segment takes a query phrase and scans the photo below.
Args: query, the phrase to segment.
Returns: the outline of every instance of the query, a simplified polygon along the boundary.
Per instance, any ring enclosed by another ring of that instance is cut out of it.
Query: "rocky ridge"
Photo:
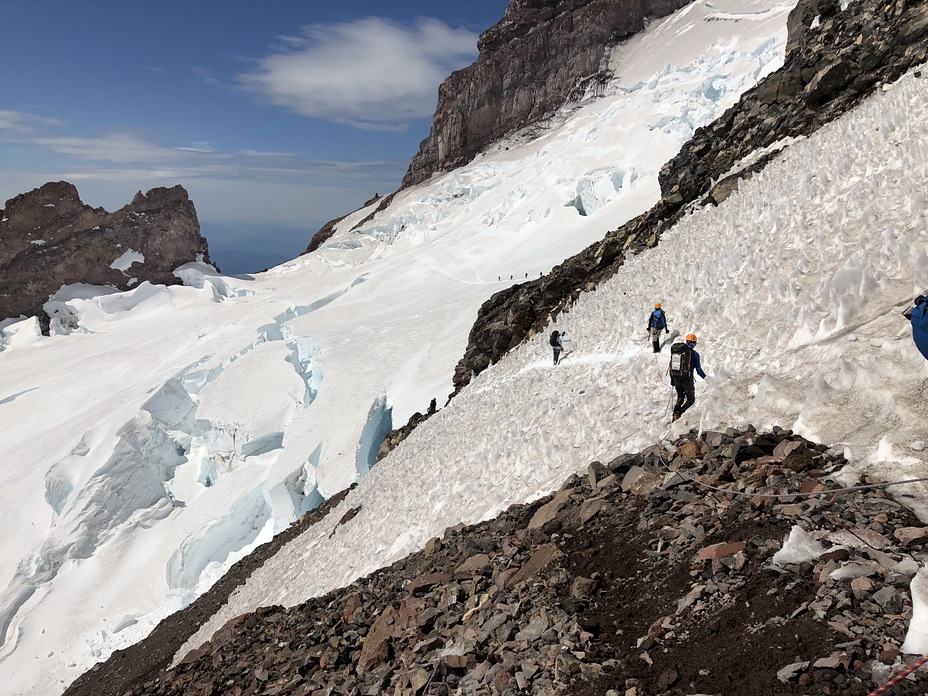
[[[664,16],[687,4],[691,0],[511,0],[502,20],[481,35],[478,42],[479,57],[474,64],[452,74],[442,83],[430,133],[411,162],[401,186],[406,187],[422,182],[438,171],[449,170],[469,162],[478,152],[510,133],[548,116],[584,88],[584,84],[605,77],[600,74],[607,47],[643,28],[646,18]]]
[[[112,286],[124,291],[143,281],[168,285],[181,282],[171,273],[176,267],[200,258],[209,263],[207,240],[202,237],[194,205],[183,187],[157,188],[136,195],[130,204],[113,213],[85,205],[72,184],[60,180],[7,200],[0,216],[0,318],[34,315],[44,316],[43,307],[49,296],[65,284],[81,283]],[[145,258],[122,270],[113,267],[114,262],[131,250]]]
[[[351,213],[333,219],[325,223],[313,236],[303,254],[310,253],[314,251],[320,247],[333,236],[336,231],[338,223],[353,213]],[[376,192],[373,197],[365,202],[358,210],[365,208],[378,201],[382,202],[386,199]],[[392,200],[393,194],[390,194],[387,199]]]
[[[544,277],[507,288],[484,302],[469,335],[467,349],[454,374],[455,393],[468,384],[473,377],[513,348],[544,329],[584,291],[589,291],[618,270],[626,256],[656,245],[662,233],[668,229],[693,205],[719,204],[738,186],[738,180],[763,167],[774,156],[780,140],[809,134],[848,111],[881,84],[893,81],[928,58],[928,4],[921,0],[854,0],[842,11],[838,0],[800,0],[790,15],[787,54],[784,66],[750,90],[716,121],[702,128],[660,172],[661,199],[651,210],[606,235],[604,239],[558,265]],[[766,146],[772,151],[738,172],[739,165]]]
[[[449,529],[418,553],[341,589],[292,608],[271,606],[234,619],[172,669],[142,673],[113,691],[109,662],[95,668],[66,693],[154,695],[179,694],[407,695],[442,694],[595,694],[637,696],[700,694],[866,694],[914,661],[899,652],[912,609],[908,589],[910,578],[928,558],[928,530],[881,489],[841,490],[829,477],[846,463],[839,455],[782,429],[760,434],[748,428],[688,435],[605,463],[591,462],[586,476],[572,476],[558,492],[532,504],[514,506],[493,521]],[[805,535],[818,550],[808,558],[784,557],[785,535]],[[894,687],[893,694],[923,694],[928,686],[928,672],[921,670]],[[154,635],[135,648],[140,656],[159,649]],[[336,510],[344,524],[351,524],[352,511]]]

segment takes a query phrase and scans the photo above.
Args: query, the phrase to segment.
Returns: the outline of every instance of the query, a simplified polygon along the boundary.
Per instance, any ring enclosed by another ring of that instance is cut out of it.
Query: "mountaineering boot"
[[[673,422],[677,421],[680,417],[680,414],[677,413],[673,413],[672,416],[672,422]]]

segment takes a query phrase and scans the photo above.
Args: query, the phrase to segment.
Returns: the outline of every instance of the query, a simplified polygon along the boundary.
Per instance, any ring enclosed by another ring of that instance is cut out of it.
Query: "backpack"
[[[551,334],[549,343],[553,347],[560,347],[560,332],[556,330]]]
[[[652,328],[658,330],[662,330],[666,328],[666,320],[664,312],[661,310],[654,310],[653,315],[654,319],[652,323]]]
[[[687,378],[691,377],[691,365],[692,347],[685,343],[676,343],[671,346],[671,356],[669,372],[672,378]]]

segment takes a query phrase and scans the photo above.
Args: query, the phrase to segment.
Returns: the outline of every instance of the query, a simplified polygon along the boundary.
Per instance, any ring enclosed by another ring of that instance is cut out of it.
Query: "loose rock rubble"
[[[530,505],[515,506],[492,521],[449,529],[419,552],[348,587],[289,609],[273,606],[236,618],[173,669],[143,675],[119,694],[286,694],[320,696],[325,694],[418,696],[425,694],[603,694],[629,696],[717,694],[867,694],[915,660],[899,653],[912,610],[908,588],[911,577],[927,559],[928,529],[881,489],[829,492],[839,487],[828,477],[845,463],[841,457],[786,430],[759,434],[749,429],[693,434],[603,463],[591,462],[586,476],[574,476],[556,493]],[[928,671],[920,670],[893,689],[892,694],[922,694],[928,691]],[[83,682],[84,693],[105,693],[106,664]]]

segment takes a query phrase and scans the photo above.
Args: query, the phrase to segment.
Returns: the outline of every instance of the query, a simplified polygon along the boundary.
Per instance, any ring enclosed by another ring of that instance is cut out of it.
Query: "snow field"
[[[450,525],[489,519],[510,504],[534,499],[557,487],[569,473],[583,470],[589,461],[637,449],[690,428],[722,428],[729,424],[791,427],[810,438],[836,444],[851,461],[848,480],[858,471],[888,481],[928,474],[923,425],[928,366],[915,349],[901,311],[926,281],[927,212],[920,189],[928,164],[922,135],[928,130],[928,85],[910,74],[840,120],[792,146],[719,207],[696,210],[663,236],[658,247],[630,259],[611,280],[583,296],[558,324],[574,340],[576,352],[553,368],[545,332],[484,372],[447,407],[419,428],[349,494],[341,507],[359,509],[357,516],[329,537],[342,513],[338,509],[268,562],[179,654],[201,642],[231,617],[267,604],[291,605],[347,583],[420,548]],[[697,405],[672,427],[667,416],[666,351],[655,357],[645,339],[646,316],[655,300],[666,307],[673,332],[697,332],[708,382],[697,381]],[[924,486],[892,491],[928,521]]]

